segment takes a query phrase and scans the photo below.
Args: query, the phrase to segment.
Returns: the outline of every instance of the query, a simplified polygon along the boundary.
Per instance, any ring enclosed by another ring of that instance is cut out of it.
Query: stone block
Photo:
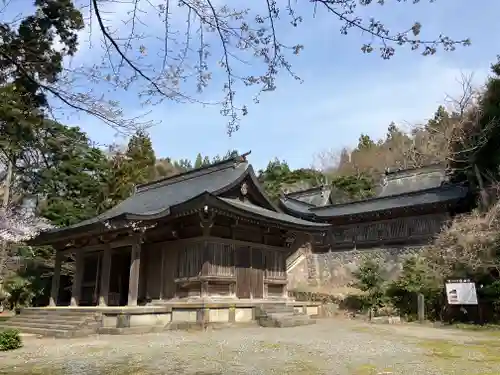
[[[192,310],[178,309],[180,310],[174,309],[172,312],[172,321],[175,322],[196,322],[197,320],[197,310],[194,309]]]
[[[210,309],[209,312],[209,322],[218,322],[218,323],[222,322],[226,323],[229,322],[229,309],[226,309],[222,308],[220,309]]]
[[[253,320],[253,308],[235,308],[235,322],[249,322]]]
[[[306,314],[309,316],[314,316],[319,315],[319,307],[317,306],[307,306],[306,309]]]
[[[170,314],[131,314],[130,317],[130,327],[145,326],[149,326],[164,325],[170,323]]]
[[[117,326],[117,316],[115,315],[103,315],[102,318],[102,327],[111,328],[116,328]]]
[[[117,321],[116,328],[129,328],[130,326],[130,315],[126,314],[121,314],[117,315]]]

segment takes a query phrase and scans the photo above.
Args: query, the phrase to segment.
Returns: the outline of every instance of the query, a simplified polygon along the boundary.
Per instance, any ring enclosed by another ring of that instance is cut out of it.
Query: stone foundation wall
[[[366,257],[379,261],[383,265],[390,278],[396,277],[400,271],[405,258],[422,250],[422,246],[402,246],[400,247],[381,247],[358,250],[357,249],[338,251],[334,251],[320,254],[307,254],[301,263],[295,266],[288,274],[289,282],[288,286],[291,290],[299,288],[306,285],[311,286],[318,286],[347,287],[354,279],[352,273],[360,267]]]

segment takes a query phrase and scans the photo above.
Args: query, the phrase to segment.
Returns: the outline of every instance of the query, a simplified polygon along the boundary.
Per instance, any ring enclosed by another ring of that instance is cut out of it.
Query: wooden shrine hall
[[[55,270],[51,290],[50,305],[91,306],[148,306],[175,301],[287,300],[286,258],[307,242],[328,242],[331,225],[313,222],[288,215],[270,201],[260,186],[253,169],[246,159],[247,154],[206,167],[138,186],[132,196],[101,215],[72,226],[44,232],[31,241],[31,245],[52,245],[56,250]],[[70,256],[75,265],[70,301],[60,301],[60,272],[62,262],[69,261]]]

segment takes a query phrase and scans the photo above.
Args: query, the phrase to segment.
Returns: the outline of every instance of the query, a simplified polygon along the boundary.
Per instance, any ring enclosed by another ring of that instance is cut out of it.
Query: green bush
[[[5,351],[14,350],[22,347],[22,341],[19,332],[16,330],[9,329],[9,330],[0,331],[0,351]]]
[[[382,307],[386,306],[387,302],[384,288],[386,279],[384,273],[382,265],[378,262],[368,258],[363,261],[359,269],[352,273],[357,280],[351,285],[365,293],[361,296],[362,308],[365,311],[372,309],[375,314]]]
[[[417,319],[418,309],[418,303],[417,305],[418,294],[424,294],[425,308],[427,318],[433,320],[439,319],[443,305],[443,285],[433,277],[424,259],[415,256],[405,260],[399,278],[391,282],[386,289],[386,296],[394,307],[396,307],[402,316],[411,321]]]

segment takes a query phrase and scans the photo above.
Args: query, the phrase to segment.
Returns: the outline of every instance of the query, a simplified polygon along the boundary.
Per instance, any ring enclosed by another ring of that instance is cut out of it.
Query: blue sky
[[[278,36],[289,44],[302,43],[306,49],[298,56],[289,58],[294,70],[303,80],[302,84],[284,73],[279,77],[277,90],[262,96],[259,104],[251,104],[257,88],[236,87],[238,102],[249,106],[249,114],[241,121],[241,129],[230,138],[226,134],[226,119],[220,115],[218,107],[204,107],[198,104],[163,103],[145,108],[140,105],[136,86],[128,91],[111,91],[103,83],[89,86],[96,95],[105,94],[119,103],[129,116],[150,112],[147,118],[159,123],[149,130],[158,157],[187,158],[193,159],[198,152],[212,156],[230,149],[253,152],[250,159],[256,168],[262,168],[274,157],[287,160],[292,167],[308,167],[316,160],[315,155],[355,145],[360,133],[366,133],[375,138],[383,135],[391,121],[407,126],[425,121],[444,100],[447,94],[452,95],[459,90],[458,78],[461,72],[474,74],[475,83],[481,85],[489,73],[489,66],[500,52],[500,41],[494,37],[500,34],[500,25],[496,20],[500,7],[500,2],[492,0],[479,0],[474,8],[469,0],[438,0],[432,3],[423,0],[416,5],[387,1],[385,6],[374,5],[362,9],[361,15],[378,18],[394,29],[402,29],[419,20],[423,25],[423,37],[431,37],[442,33],[455,38],[471,38],[472,46],[448,53],[441,52],[431,57],[424,57],[403,47],[390,61],[384,61],[377,54],[365,55],[359,49],[367,37],[354,30],[347,36],[340,35],[340,25],[335,17],[319,10],[314,18],[310,2],[299,0],[297,7],[304,19],[304,23],[295,29],[283,22],[278,25]],[[92,139],[104,144],[122,140],[106,125],[93,118],[68,111],[60,118],[70,124],[79,126],[89,133]],[[83,40],[80,51],[68,64],[78,66],[98,63],[102,52],[96,31],[89,37],[88,28],[81,34]],[[224,74],[216,68],[212,82],[202,97],[206,100],[221,100]],[[112,4],[114,12],[107,15],[108,24],[124,29],[122,21],[129,9],[125,4]],[[150,35],[161,32],[158,14],[146,11],[141,17]],[[9,11],[12,15],[21,9],[21,3],[30,4],[30,0],[16,0]],[[262,69],[262,65],[255,64],[244,68],[243,72],[250,75]],[[158,62],[154,49],[158,45],[153,42],[147,52],[149,60]],[[218,57],[220,50],[215,44],[218,40],[211,38],[213,56]],[[173,19],[182,26],[182,17]],[[287,2],[278,0],[278,6]],[[94,41],[90,47],[89,38]]]

